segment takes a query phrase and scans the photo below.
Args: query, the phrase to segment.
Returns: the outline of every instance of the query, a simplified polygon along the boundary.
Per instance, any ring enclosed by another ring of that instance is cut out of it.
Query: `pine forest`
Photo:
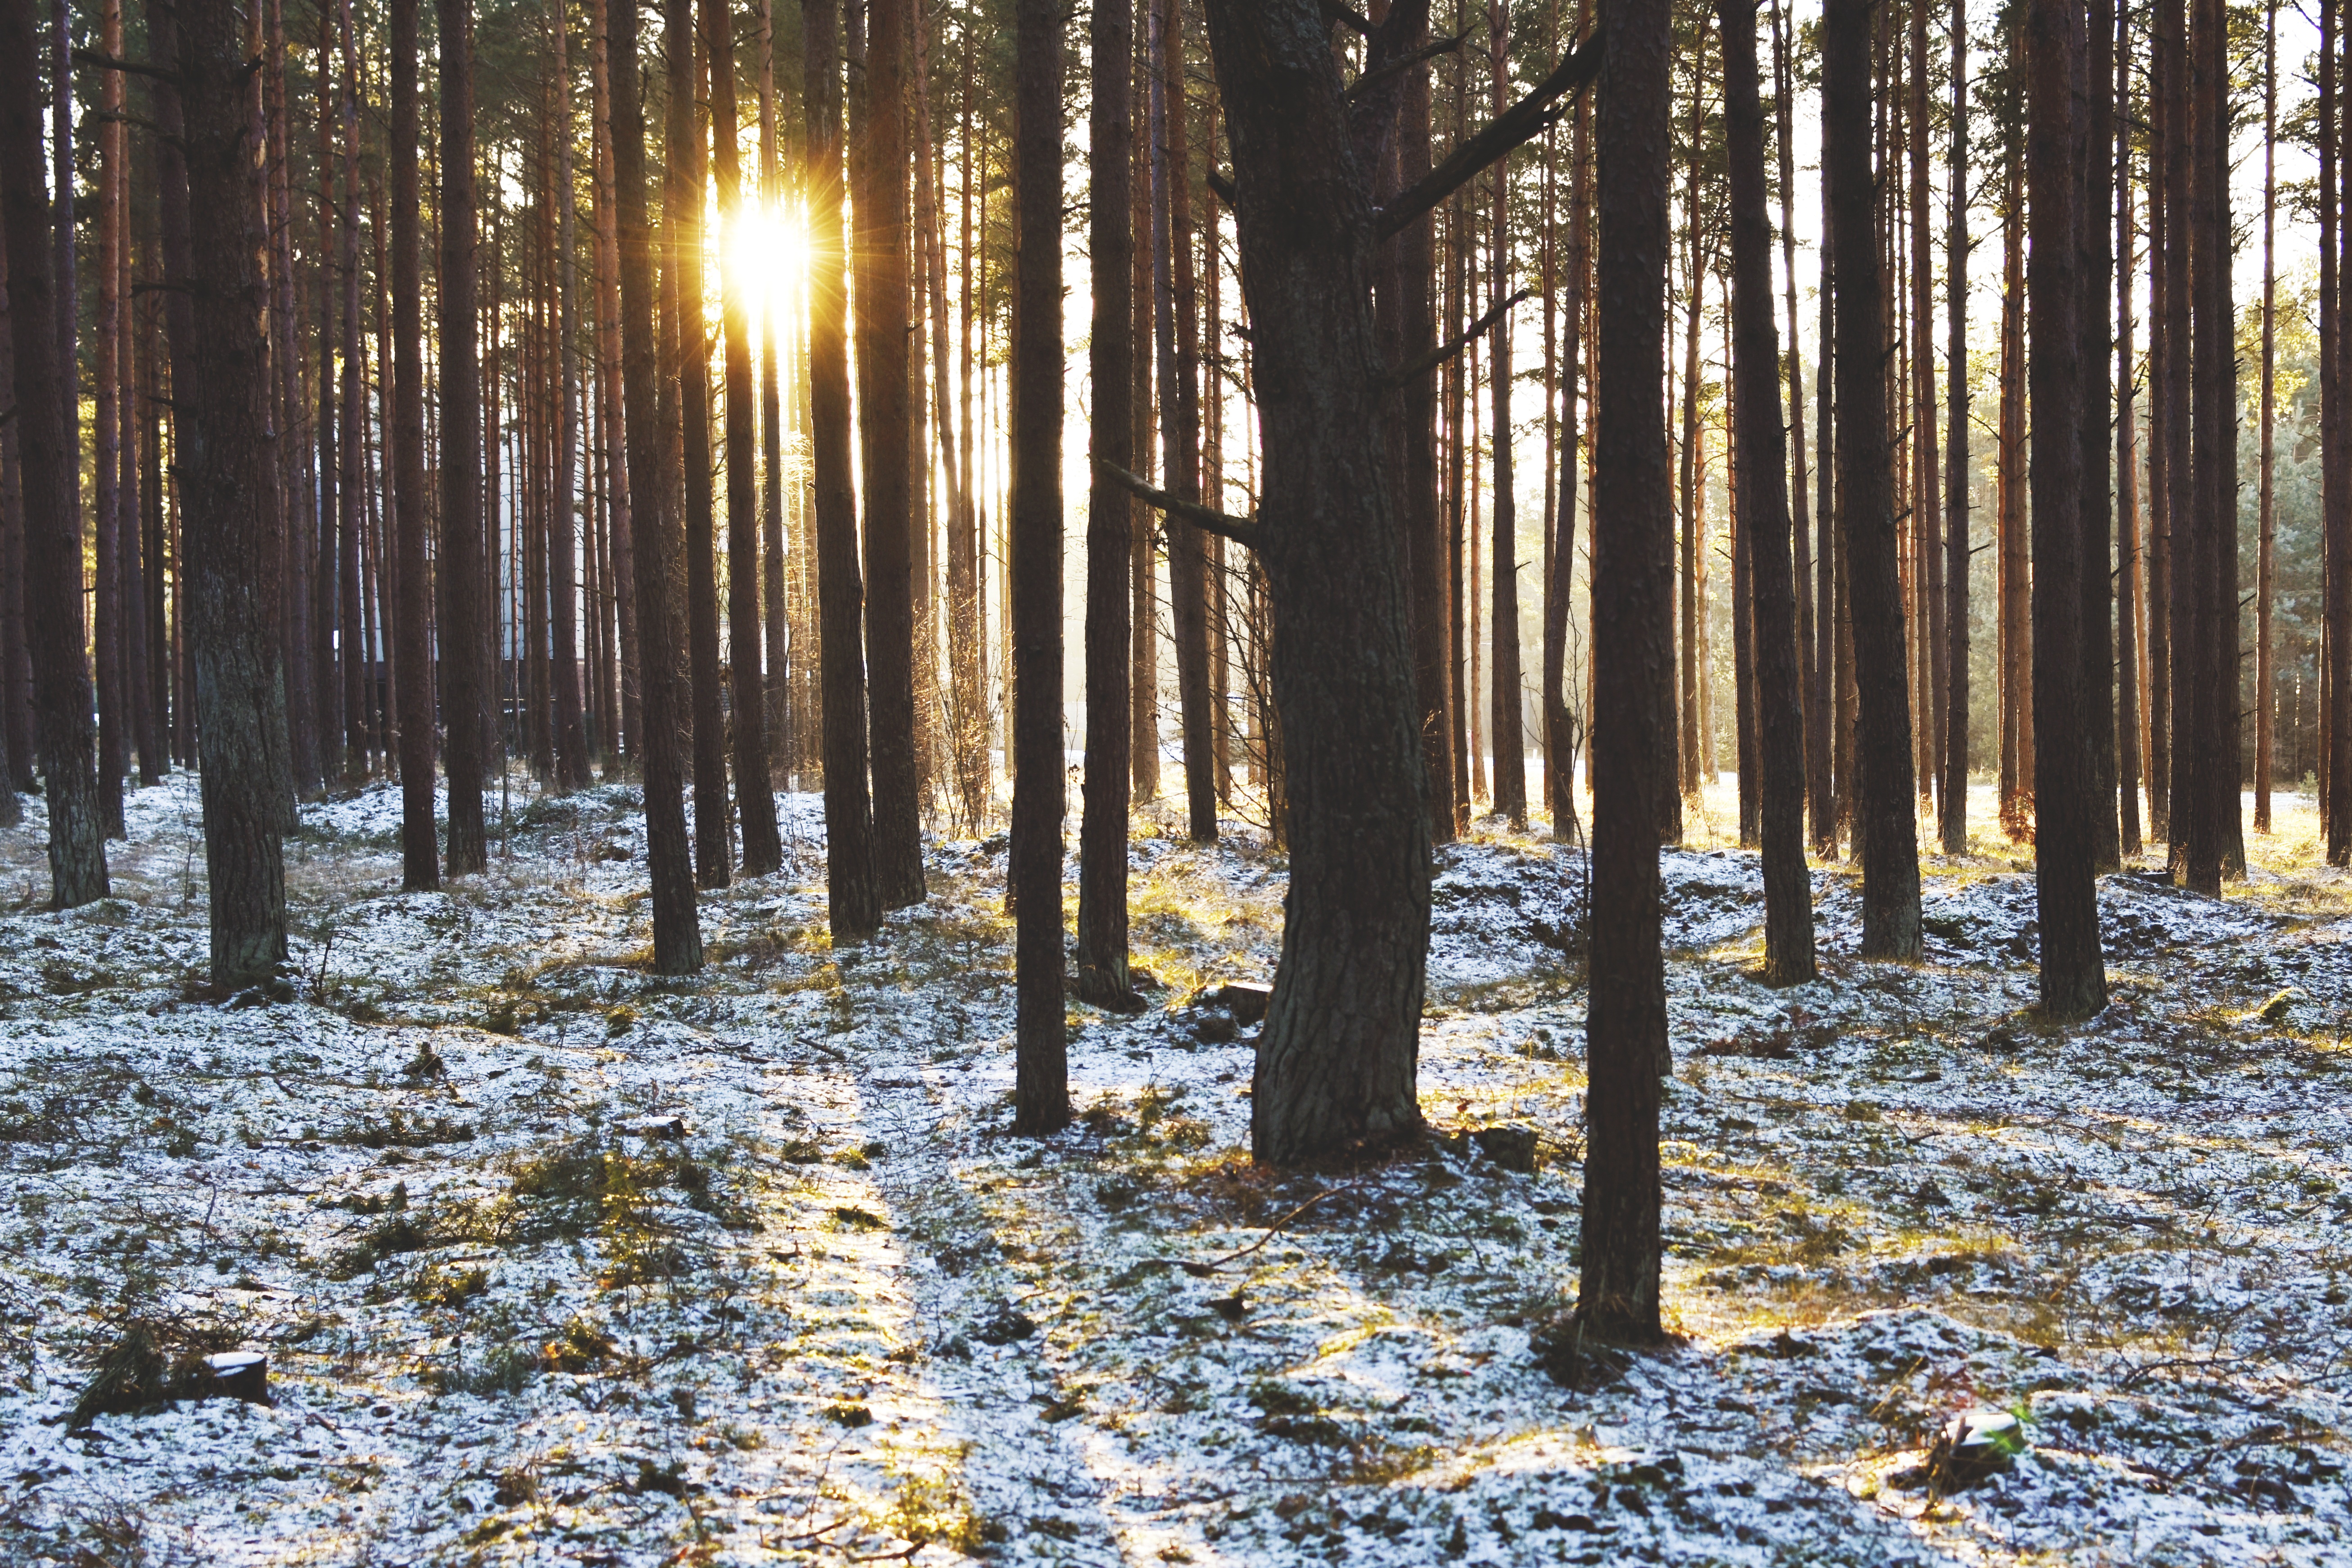
[[[762,1564],[2352,1565],[2352,0],[0,0],[0,1563],[46,1568]]]

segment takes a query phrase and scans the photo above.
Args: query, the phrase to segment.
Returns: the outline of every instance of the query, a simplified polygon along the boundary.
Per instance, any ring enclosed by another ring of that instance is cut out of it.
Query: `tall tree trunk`
[[[919,904],[924,896],[914,689],[915,630],[909,438],[907,119],[913,0],[867,0],[872,26],[866,66],[866,124],[851,158],[855,191],[858,415],[862,447],[868,700],[870,707],[874,877],[885,909]]]
[[[1093,94],[1089,132],[1089,248],[1094,276],[1089,367],[1094,394],[1088,504],[1086,619],[1086,724],[1076,993],[1083,1000],[1124,1010],[1139,1006],[1129,974],[1128,847],[1130,754],[1129,666],[1131,635],[1129,581],[1134,525],[1132,499],[1102,468],[1132,468],[1133,337],[1131,189],[1133,16],[1124,0],[1095,6],[1091,23]]]
[[[759,411],[754,401],[749,327],[739,268],[722,268],[722,321],[725,363],[731,724],[737,810],[742,833],[742,868],[745,877],[765,876],[782,868],[782,852],[768,758],[760,599],[760,514],[754,458]],[[704,28],[709,58],[714,158],[722,231],[734,231],[744,213],[733,61],[733,26],[727,0],[703,0]]]
[[[642,752],[643,722],[638,675],[641,665],[637,626],[633,517],[624,395],[625,383],[618,219],[614,188],[614,85],[606,0],[589,0],[591,26],[596,34],[592,61],[592,111],[596,164],[597,218],[596,232],[598,383],[604,398],[600,420],[606,436],[606,480],[614,618],[618,646],[618,734],[612,742],[616,761],[624,750],[634,758]]]
[[[646,212],[646,133],[637,0],[608,0],[614,217],[618,239],[630,494],[638,503],[633,533],[638,615],[639,686],[646,722],[641,747],[656,973],[685,974],[700,969],[702,953],[684,810],[677,721],[680,697],[677,663],[683,566],[675,499],[660,477],[667,455],[656,390],[654,244]]]
[[[575,571],[575,471],[581,447],[580,375],[577,351],[576,203],[568,14],[559,0],[553,15],[556,127],[554,170],[556,225],[557,426],[550,513],[548,575],[551,635],[552,727],[558,786],[567,790],[583,787],[590,782],[589,746],[583,721],[582,674],[578,637],[580,605]]]
[[[1837,453],[1842,542],[1848,573],[1858,707],[1856,831],[1864,879],[1862,956],[1913,962],[1921,952],[1916,824],[1896,521],[1891,498],[1884,352],[1887,300],[1873,211],[1874,187],[1869,133],[1871,6],[1864,0],[1827,0],[1822,36],[1822,110],[1825,172],[1837,283]]]
[[[1594,660],[1591,991],[1586,1032],[1590,1079],[1579,1315],[1601,1339],[1659,1340],[1661,1244],[1658,1131],[1661,1067],[1669,1062],[1654,793],[1671,782],[1672,735],[1659,722],[1671,705],[1673,573],[1666,434],[1661,409],[1668,238],[1669,7],[1661,0],[1612,0],[1595,120],[1598,159],[1598,294],[1592,507]]]
[[[1736,437],[1740,453],[1739,529],[1748,552],[1753,596],[1758,762],[1761,773],[1759,821],[1766,905],[1765,980],[1771,984],[1797,984],[1816,978],[1810,879],[1805,860],[1803,720],[1796,653],[1796,623],[1779,390],[1779,347],[1771,285],[1771,238],[1764,158],[1765,124],[1759,94],[1756,0],[1719,0],[1724,69],[1733,294]]]
[[[175,385],[205,389],[179,408],[175,465],[184,496],[192,652],[197,666],[198,733],[209,890],[212,981],[224,991],[272,980],[288,955],[280,826],[289,783],[279,642],[281,527],[272,456],[267,286],[258,264],[266,230],[262,170],[250,147],[250,84],[237,7],[227,0],[190,0],[183,5],[177,64],[184,98],[194,272],[188,278],[194,340],[173,340]]]
[[[2192,521],[2196,568],[2180,574],[2191,593],[2189,648],[2197,689],[2191,700],[2190,800],[2186,834],[2185,882],[2190,889],[2217,895],[2225,863],[2231,860],[2239,804],[2235,338],[2227,182],[2229,128],[2226,17],[2219,0],[2193,0],[2187,65],[2190,127],[2189,229],[2192,300]]]
[[[1517,525],[1512,444],[1512,325],[1507,312],[1491,330],[1492,355],[1493,445],[1491,680],[1495,810],[1522,831],[1528,819],[1517,584]],[[1508,217],[1508,158],[1495,163],[1492,209],[1493,295],[1497,307],[1508,298],[1512,281]],[[1499,116],[1509,105],[1509,16],[1504,0],[1489,0],[1490,112]]]
[[[2277,99],[2275,0],[2270,0],[2265,9],[2263,82],[2263,166],[2262,343],[2260,395],[2259,551],[2255,593],[2256,620],[2254,828],[2266,835],[2272,827],[2271,797],[2273,759],[2273,602],[2275,587],[2275,511],[2273,429],[2275,412],[2275,153]]]
[[[2344,19],[2338,5],[2323,0],[2320,100],[2323,335],[2323,384],[2334,392],[2323,399],[2323,519],[2326,572],[2319,785],[2326,860],[2336,866],[2352,865],[2352,474],[2347,473],[2347,448],[2352,448],[2352,386],[2347,385],[2344,237],[2352,218],[2342,204],[2347,150],[2342,145],[2344,63],[2338,57]]]
[[[1159,142],[1153,133],[1154,119],[1148,110],[1134,115],[1130,229],[1135,237],[1130,284],[1134,308],[1132,336],[1139,348],[1135,354],[1131,438],[1139,470],[1149,472],[1157,411],[1153,394],[1157,263],[1164,249],[1156,243],[1154,182]],[[1155,516],[1139,510],[1131,548],[1130,759],[1135,799],[1149,804],[1160,795],[1159,606],[1156,562],[1160,534]],[[1156,99],[1156,62],[1150,49],[1139,41],[1131,93],[1148,106]],[[1139,31],[1148,38],[1155,26],[1158,0],[1137,0]],[[964,244],[970,249],[970,200],[966,199]],[[971,83],[967,73],[965,116],[969,140]],[[964,298],[970,299],[968,258]],[[967,305],[967,356],[970,334]]]
[[[124,838],[123,783],[127,753],[121,560],[121,384],[124,372],[121,351],[122,261],[126,239],[120,197],[129,177],[122,73],[102,72],[100,101],[97,276],[93,455],[94,542],[92,590],[94,659],[99,724],[98,776],[100,815],[108,837]],[[122,54],[122,20],[120,0],[101,0],[100,32],[101,48],[116,58]]]
[[[1567,656],[1573,577],[1579,442],[1576,399],[1584,346],[1584,318],[1588,302],[1587,276],[1590,263],[1591,152],[1591,123],[1590,100],[1580,97],[1571,120],[1569,231],[1566,274],[1567,302],[1561,347],[1560,386],[1561,425],[1553,545],[1547,584],[1545,635],[1545,745],[1547,790],[1555,838],[1567,842],[1580,838],[1574,795],[1574,769],[1578,745],[1577,719],[1569,703]],[[1580,30],[1591,8],[1580,4]]]
[[[0,731],[5,731],[7,803],[0,803],[0,812],[15,805],[14,795],[35,786],[35,702],[29,644],[26,636],[26,573],[27,547],[18,420],[0,425]],[[0,395],[16,398],[16,317],[14,307],[0,310]],[[0,242],[0,302],[7,299],[6,246]],[[156,92],[158,119],[163,117],[165,100],[176,104],[176,96],[160,86]],[[177,153],[159,144],[158,173]]]
[[[791,772],[791,752],[785,553],[784,497],[787,481],[782,455],[782,402],[779,362],[784,341],[778,333],[782,311],[772,289],[763,304],[761,382],[762,466],[761,520],[763,628],[767,686],[763,699],[772,778]],[[777,133],[772,0],[759,0],[761,34],[759,91],[761,196],[771,211],[781,210],[783,195]]]
[[[2147,465],[2149,494],[2149,537],[2147,595],[2149,730],[2147,776],[2151,837],[2169,849],[2172,839],[2170,804],[2172,778],[2171,536],[2173,487],[2171,471],[2173,386],[2170,187],[2171,48],[2158,17],[2150,22],[2152,62],[2147,104],[2149,123],[2147,198],[2148,206],[2149,312]],[[2322,178],[2322,229],[2329,229],[2326,179]],[[2330,469],[2323,462],[2323,486]],[[2323,268],[2329,247],[2323,242]]]
[[[1189,97],[1184,89],[1182,12],[1175,0],[1159,0],[1152,16],[1153,246],[1164,484],[1178,500],[1200,500],[1198,342],[1191,198]],[[1209,634],[1204,539],[1192,524],[1171,515],[1164,522],[1190,835],[1195,842],[1213,842],[1218,829],[1209,679]]]
[[[1070,1121],[1064,1014],[1062,895],[1064,797],[1061,610],[1063,364],[1061,319],[1063,13],[1055,0],[1020,0],[1016,9],[1014,174],[1015,259],[1012,395],[1011,622],[1013,637],[1014,775],[1009,877],[1016,921],[1016,1075],[1014,1131],[1034,1136],[1056,1131]]]
[[[2033,353],[2031,364],[2034,721],[2042,739],[2034,767],[2036,881],[2041,951],[2040,1001],[2044,1016],[2060,1021],[2088,1017],[2105,1005],[2105,989],[2097,924],[2093,760],[2083,736],[2082,581],[2088,566],[2082,546],[2084,384],[2079,313],[2091,293],[2079,237],[2085,216],[2081,154],[2085,145],[2079,105],[2086,78],[2083,15],[2070,0],[2033,0],[2027,16],[2029,194],[2032,227],[2028,285]],[[2105,460],[2105,428],[2096,446]]]
[[[25,328],[14,334],[14,396],[22,497],[26,629],[33,669],[37,748],[48,810],[52,907],[72,908],[106,896],[109,888],[103,827],[92,749],[91,689],[82,612],[81,538],[68,407],[72,382],[55,325],[64,302],[58,286],[50,209],[41,180],[41,129],[34,14],[27,3],[0,8],[0,224],[5,229],[11,321]]]
[[[1915,547],[1914,574],[1918,608],[1916,640],[1925,669],[1917,741],[1925,764],[1916,782],[1922,802],[1944,779],[1949,679],[1940,462],[1934,434],[1937,399],[1934,372],[1932,227],[1930,221],[1931,157],[1929,111],[1928,0],[1911,0],[1908,8],[1910,58],[1906,141],[1909,163],[1911,434],[1915,483],[1910,503]],[[1964,476],[1954,475],[1953,485],[1964,488]]]
[[[814,478],[827,857],[828,921],[836,943],[861,942],[879,930],[882,909],[874,871],[873,821],[867,786],[866,684],[861,632],[861,585],[852,483],[842,200],[842,65],[838,5],[833,0],[814,0],[803,7],[807,166],[805,194],[810,225],[809,308],[810,440]]]
[[[394,532],[398,557],[397,657],[403,674],[399,695],[399,749],[403,800],[403,875],[406,890],[433,890],[440,885],[435,816],[434,684],[428,673],[431,656],[425,538],[420,223],[417,0],[393,0],[390,9],[390,161],[394,375],[393,408],[398,470],[394,489]]]
[[[369,651],[363,636],[361,543],[365,500],[367,413],[364,401],[360,296],[360,231],[362,206],[358,178],[359,82],[357,48],[350,0],[340,0],[338,14],[342,61],[342,89],[339,101],[341,171],[345,198],[341,210],[340,251],[341,404],[348,425],[340,446],[337,519],[339,657],[341,685],[343,777],[354,784],[368,772],[368,702],[364,686]]]
[[[2317,687],[2317,802],[2322,837],[2330,851],[2334,848],[2333,812],[2336,792],[2333,739],[2335,652],[2343,623],[2335,596],[2336,567],[2345,493],[2342,436],[2342,363],[2338,351],[2343,301],[2339,279],[2338,193],[2337,0],[2320,0],[2316,110],[2319,174],[2316,194],[2320,240],[2318,330],[2321,418],[2319,424],[2323,614]],[[2151,651],[2159,623],[2151,610]],[[2151,462],[2162,447],[2151,439]],[[2155,181],[2151,180],[2151,208],[2156,206]]]
[[[1949,857],[1966,855],[1969,846],[1967,823],[1969,740],[1970,567],[1969,480],[1969,386],[1967,331],[1969,176],[1967,105],[1967,24],[1965,0],[1953,0],[1949,29],[1951,107],[1948,161],[1948,221],[1947,246],[1947,427],[1945,564],[1946,700],[1940,835],[1943,852]]]
[[[1703,298],[1700,226],[1695,220],[1686,226],[1684,281],[1687,293],[1680,418],[1678,495],[1681,508],[1681,641],[1678,794],[1683,799],[1697,800],[1703,786],[1701,720],[1703,674],[1700,582],[1704,515],[1699,462],[1700,337]],[[1685,214],[1697,213],[1704,152],[1702,130],[1707,93],[1695,72],[1688,124]],[[1703,62],[1706,27],[1712,17],[1701,16],[1696,47]]]
[[[1286,1163],[1412,1139],[1422,1129],[1413,1073],[1427,947],[1429,845],[1398,516],[1380,479],[1385,402],[1370,292],[1378,244],[1369,180],[1358,173],[1339,76],[1318,9],[1307,0],[1272,5],[1211,0],[1207,22],[1234,162],[1241,281],[1251,325],[1264,447],[1259,557],[1269,584],[1274,636],[1270,665],[1280,724],[1292,877],[1282,955],[1256,1062],[1252,1149],[1259,1161]]]
[[[2086,825],[2095,870],[2110,872],[2121,866],[2113,640],[2113,512],[2108,440],[2113,400],[2108,377],[2108,299],[2115,269],[2105,216],[2112,195],[2114,0],[2091,0],[2087,16],[2080,117],[2074,132],[2082,174],[2076,211],[2080,255],[2076,326],[2081,338],[2078,369],[2080,383],[2081,531],[2079,652],[2083,666],[2079,722],[2087,754]]]
[[[441,549],[436,574],[439,598],[438,637],[447,804],[446,871],[453,876],[479,872],[488,867],[483,792],[486,769],[485,715],[490,699],[480,456],[483,447],[478,338],[472,16],[471,0],[436,0],[439,48],[440,245],[438,294],[437,376],[440,393]],[[635,99],[635,18],[632,0],[629,35],[622,68],[632,76],[615,86],[620,96]],[[650,779],[647,793],[649,829],[654,816]]]
[[[2126,5],[2116,11],[2115,152],[2116,162],[2116,342],[2115,363],[2116,399],[2115,446],[2118,527],[2116,654],[2118,726],[2119,851],[2123,857],[2138,857],[2143,847],[2139,791],[2143,770],[2142,647],[2140,612],[2143,567],[2137,431],[2133,300],[2135,267],[2130,147],[2134,129],[2129,93],[2132,54],[2130,12]]]
[[[675,299],[677,430],[681,446],[682,510],[692,754],[695,879],[698,887],[724,888],[730,881],[730,839],[727,779],[726,721],[720,697],[709,355],[705,339],[705,268],[702,225],[707,184],[701,116],[704,103],[693,0],[664,0],[665,47],[667,75],[663,234],[664,287]]]

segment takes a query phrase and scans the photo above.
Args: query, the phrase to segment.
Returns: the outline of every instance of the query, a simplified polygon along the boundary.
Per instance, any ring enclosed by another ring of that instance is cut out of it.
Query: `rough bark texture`
[[[121,196],[128,182],[122,72],[102,72],[100,95],[97,277],[93,352],[95,365],[93,451],[94,552],[91,590],[96,696],[99,711],[99,779],[101,815],[109,837],[124,838],[123,777],[126,764],[125,683],[122,668],[121,458],[122,438],[119,389],[126,367],[121,355],[122,262],[126,241]],[[104,50],[119,58],[123,49],[120,0],[102,0],[99,39]]]
[[[1059,0],[1019,0],[1016,11],[1016,126],[1014,142],[1015,291],[1012,363],[1010,547],[1014,766],[1009,890],[1016,908],[1016,1040],[1015,1132],[1038,1136],[1066,1125],[1070,1118],[1063,985],[1062,872],[1064,805],[1062,704],[1060,457],[1063,411],[1061,215],[1063,22]]]
[[[1077,928],[1076,991],[1081,1000],[1123,1009],[1137,1005],[1129,973],[1128,843],[1131,757],[1129,663],[1132,628],[1129,593],[1135,502],[1098,465],[1132,469],[1133,340],[1131,184],[1133,13],[1124,0],[1095,6],[1091,25],[1093,82],[1089,142],[1089,250],[1094,281],[1089,368],[1094,390],[1090,452],[1097,467],[1089,479],[1085,639],[1086,727]]]
[[[741,833],[742,873],[747,877],[768,875],[782,867],[781,840],[770,780],[760,609],[760,511],[754,454],[759,423],[751,361],[750,333],[741,280],[732,268],[721,269],[726,412],[730,712],[736,801]],[[744,209],[730,15],[725,0],[705,0],[705,30],[709,48],[714,157],[721,224],[732,226]]]
[[[48,205],[42,183],[42,134],[35,18],[29,3],[0,6],[0,224],[5,224],[11,319],[15,325],[14,398],[23,506],[25,626],[32,664],[37,750],[48,807],[53,908],[71,908],[107,895],[108,880],[94,759],[91,679],[87,658],[81,587],[81,536],[68,422],[68,381],[53,323],[59,307]]]
[[[425,446],[418,148],[419,115],[417,0],[393,0],[390,9],[392,58],[390,76],[391,140],[390,153],[394,363],[393,416],[397,427],[393,527],[399,567],[395,622],[397,658],[404,676],[399,691],[399,749],[403,799],[403,880],[408,890],[431,890],[439,887],[439,859],[435,818],[435,710],[425,542]]]
[[[668,975],[698,972],[702,952],[684,809],[677,723],[682,695],[677,667],[682,617],[682,566],[675,500],[660,477],[666,456],[657,400],[653,239],[647,220],[643,80],[639,62],[637,0],[609,0],[614,221],[618,233],[623,353],[630,494],[637,501],[633,531],[642,701],[646,721],[640,747],[654,930],[654,970]]]
[[[1661,404],[1668,239],[1669,8],[1664,0],[1612,0],[1595,119],[1599,180],[1593,487],[1593,809],[1591,982],[1587,1029],[1589,1144],[1586,1152],[1579,1315],[1597,1335],[1654,1342],[1664,1336],[1660,1321],[1661,1182],[1658,1159],[1659,1068],[1668,1058],[1655,793],[1672,785],[1673,731],[1664,723],[1674,676],[1672,521],[1664,421]]]
[[[1872,6],[1864,0],[1827,0],[1822,30],[1822,115],[1829,244],[1836,276],[1836,453],[1841,542],[1846,568],[1857,700],[1854,808],[1856,841],[1864,872],[1862,956],[1912,961],[1921,952],[1919,868],[1903,603],[1891,484],[1885,355],[1887,297],[1874,209],[1875,191],[1870,132]]]
[[[1771,239],[1764,159],[1765,129],[1756,71],[1756,0],[1718,0],[1723,47],[1732,272],[1736,436],[1739,452],[1739,527],[1748,544],[1752,593],[1759,820],[1766,907],[1765,979],[1774,984],[1800,984],[1816,975],[1810,879],[1805,858],[1803,718],[1799,681],[1789,513],[1780,425],[1778,336],[1771,284]]]
[[[810,227],[809,417],[816,545],[824,773],[827,844],[829,926],[835,943],[860,942],[878,931],[882,911],[873,871],[873,823],[867,786],[866,721],[860,575],[852,485],[842,200],[843,159],[840,14],[836,0],[813,0],[803,7],[807,168],[805,189]]]
[[[1397,512],[1379,479],[1383,406],[1370,289],[1375,248],[1370,173],[1358,166],[1326,26],[1312,0],[1211,0],[1207,20],[1234,161],[1243,289],[1253,325],[1265,454],[1259,515],[1274,626],[1270,664],[1282,734],[1291,869],[1283,952],[1256,1060],[1253,1150],[1258,1160],[1283,1164],[1409,1139],[1422,1127],[1414,1084],[1429,916],[1429,843]]]
[[[239,10],[230,0],[183,0],[178,59],[183,94],[194,271],[188,277],[194,341],[173,345],[176,384],[205,388],[205,396],[180,402],[176,446],[195,682],[214,985],[223,990],[247,987],[273,978],[287,952],[279,802],[289,787],[279,637],[281,528],[272,444],[266,284],[258,264],[265,232],[262,174],[252,143]]]
[[[473,39],[470,0],[436,0],[439,57],[439,328],[437,335],[441,548],[436,576],[439,597],[438,638],[447,805],[446,870],[453,876],[478,872],[487,868],[487,835],[483,804],[486,755],[484,713],[488,700],[481,466],[482,438],[478,354],[478,230],[474,171]],[[635,95],[634,11],[627,52],[621,54],[619,92]]]
[[[2189,404],[2191,492],[2185,522],[2176,515],[2176,595],[2187,599],[2188,636],[2176,644],[2189,721],[2176,740],[2187,761],[2187,797],[2174,802],[2186,887],[2217,897],[2238,800],[2237,744],[2235,351],[2228,223],[2226,42],[2221,7],[2212,0],[2191,0],[2186,63],[2188,110],[2188,232],[2191,373]]]
[[[2105,981],[2097,933],[2091,755],[2083,740],[2082,579],[2083,418],[2082,336],[2077,317],[2085,293],[2076,232],[2084,213],[2076,100],[2084,72],[2082,17],[2068,0],[2033,0],[2026,20],[2029,104],[2028,162],[2031,237],[2027,291],[2034,351],[2031,362],[2034,723],[2043,741],[2035,756],[2035,861],[2041,951],[2041,1002],[2044,1016],[2063,1021],[2088,1016],[2105,1005]]]
[[[909,330],[906,100],[913,0],[868,0],[871,26],[866,70],[865,170],[856,222],[858,422],[861,437],[866,603],[866,644],[870,722],[875,880],[885,909],[919,903],[924,896],[914,689],[913,511],[908,463],[910,392],[906,345]]]

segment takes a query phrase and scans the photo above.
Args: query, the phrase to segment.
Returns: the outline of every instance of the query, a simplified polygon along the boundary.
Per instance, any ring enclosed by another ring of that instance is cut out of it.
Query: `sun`
[[[808,246],[804,223],[797,208],[778,204],[746,202],[732,222],[723,224],[719,262],[731,281],[742,289],[747,306],[756,313],[770,310],[791,311],[806,269]]]

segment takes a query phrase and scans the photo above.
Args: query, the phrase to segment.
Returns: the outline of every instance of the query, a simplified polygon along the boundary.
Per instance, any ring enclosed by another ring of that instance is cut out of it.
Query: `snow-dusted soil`
[[[1271,976],[1283,863],[1258,847],[1133,841],[1136,950],[1161,986],[1140,1018],[1071,1009],[1076,1127],[1043,1143],[1009,1136],[1011,994],[1002,840],[932,846],[929,901],[856,952],[824,940],[816,803],[785,796],[793,864],[703,901],[708,969],[684,983],[647,975],[641,823],[622,789],[519,805],[488,874],[428,897],[397,892],[396,796],[382,788],[308,810],[289,861],[297,930],[294,1000],[204,997],[203,864],[187,781],[135,794],[112,900],[47,913],[39,812],[0,841],[0,1562],[90,1564],[1001,1561],[1087,1563],[2350,1563],[2351,1190],[2341,1111],[2352,1062],[2352,879],[2315,867],[2309,815],[2292,810],[2219,906],[2126,874],[2102,889],[2116,1005],[2093,1024],[2056,1032],[2034,1023],[2031,860],[1985,830],[1979,858],[1927,862],[1928,963],[1858,963],[1858,899],[1843,868],[1816,868],[1826,977],[1788,992],[1759,985],[1757,863],[1728,848],[1666,857],[1675,1077],[1664,1104],[1668,1353],[1584,1361],[1571,1388],[1546,1374],[1530,1341],[1573,1289],[1580,1176],[1582,859],[1535,838],[1487,833],[1443,855],[1421,1084],[1433,1124],[1536,1128],[1539,1169],[1507,1173],[1465,1145],[1360,1172],[1272,1176],[1246,1161],[1249,1032],[1182,1005],[1202,982]],[[172,1352],[266,1351],[276,1407],[212,1401],[68,1422],[100,1354],[139,1324]],[[1983,1487],[1937,1498],[1916,1473],[1938,1423],[1977,1405],[2019,1413],[2029,1451]]]

